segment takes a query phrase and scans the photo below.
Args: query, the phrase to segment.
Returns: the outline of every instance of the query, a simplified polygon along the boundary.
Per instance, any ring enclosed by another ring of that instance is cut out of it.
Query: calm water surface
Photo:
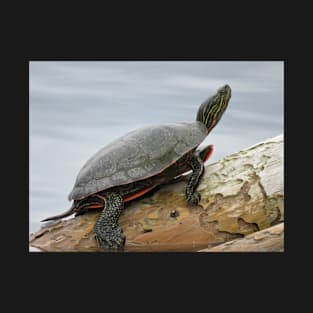
[[[29,231],[34,232],[41,227],[40,220],[48,216],[61,213],[71,205],[67,197],[73,186],[77,174],[88,158],[109,142],[131,130],[145,125],[194,120],[199,106],[207,97],[215,93],[218,88],[227,83],[232,87],[232,96],[226,113],[204,142],[214,144],[215,151],[209,162],[214,162],[227,155],[266,139],[283,133],[283,62],[273,62],[30,62],[30,158]]]

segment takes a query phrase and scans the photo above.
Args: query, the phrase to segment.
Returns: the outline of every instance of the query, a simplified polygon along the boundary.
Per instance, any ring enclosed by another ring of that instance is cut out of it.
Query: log
[[[243,238],[233,240],[216,246],[212,248],[208,248],[200,250],[199,252],[280,252],[284,251],[284,222],[276,225],[254,233],[248,235]]]
[[[188,207],[185,198],[185,187],[188,178],[188,174],[179,182],[161,187],[157,190],[127,204],[120,218],[120,224],[127,238],[125,246],[121,251],[129,252],[136,251],[197,251],[224,243],[270,227],[284,221],[283,152],[283,136],[279,135],[233,154],[205,167],[205,173],[197,190],[201,193],[201,200],[198,207]],[[44,251],[67,251],[74,252],[81,251],[85,252],[104,251],[99,249],[93,233],[93,227],[98,217],[101,212],[90,212],[79,216],[48,223],[29,237],[29,245]]]

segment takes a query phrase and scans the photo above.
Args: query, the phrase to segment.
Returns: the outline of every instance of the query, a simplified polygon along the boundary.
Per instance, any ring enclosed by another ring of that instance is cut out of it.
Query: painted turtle
[[[200,200],[200,194],[195,190],[204,171],[204,163],[214,150],[211,144],[200,151],[196,149],[218,122],[226,109],[231,96],[231,88],[226,84],[213,96],[204,101],[199,108],[195,122],[166,124],[146,127],[132,131],[104,147],[88,160],[78,174],[73,189],[67,198],[74,201],[69,210],[61,214],[44,219],[43,221],[53,220],[65,217],[75,213],[79,215],[91,209],[103,209],[94,227],[94,231],[100,247],[115,248],[123,246],[125,242],[125,235],[117,222],[125,203],[141,196],[159,185],[168,183],[188,171],[192,170],[186,189],[186,198],[189,205],[197,205]]]

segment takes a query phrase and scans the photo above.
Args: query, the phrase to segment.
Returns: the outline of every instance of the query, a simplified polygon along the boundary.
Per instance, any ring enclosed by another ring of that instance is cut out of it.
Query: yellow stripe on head
[[[222,116],[226,109],[231,96],[231,90],[229,86],[225,85],[217,91],[217,92],[214,96],[209,98],[201,104],[197,114],[197,120],[205,124],[209,131],[216,125]]]

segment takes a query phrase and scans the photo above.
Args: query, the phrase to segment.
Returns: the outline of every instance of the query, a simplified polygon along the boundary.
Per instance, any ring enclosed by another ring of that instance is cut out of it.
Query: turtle
[[[186,173],[192,171],[187,183],[185,191],[186,199],[189,206],[197,206],[201,198],[200,194],[196,189],[204,172],[204,162],[208,160],[213,151],[213,145],[209,145],[199,150],[198,147],[220,120],[228,105],[231,95],[231,89],[228,85],[224,85],[212,96],[208,98],[200,105],[196,117],[196,121],[190,122],[172,123],[143,127],[132,131],[113,141],[101,149],[88,160],[78,173],[74,186],[68,197],[68,201],[73,201],[72,206],[64,213],[46,218],[42,222],[63,218],[74,214],[79,215],[93,209],[102,210],[93,228],[99,248],[108,249],[116,249],[123,248],[126,238],[118,221],[125,203],[140,197],[159,186],[173,182],[182,177]]]

